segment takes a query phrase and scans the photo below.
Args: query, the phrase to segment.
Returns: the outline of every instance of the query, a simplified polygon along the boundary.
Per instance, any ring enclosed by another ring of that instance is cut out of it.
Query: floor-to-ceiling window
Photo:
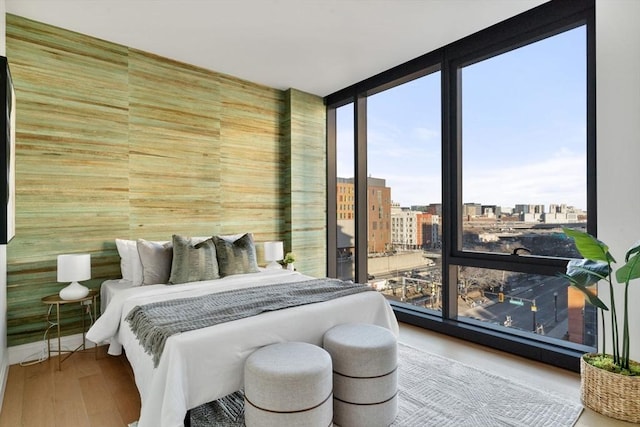
[[[338,205],[349,196],[352,221],[349,225],[350,277],[329,264],[329,274],[369,283],[391,300],[399,319],[575,369],[578,355],[596,345],[596,312],[556,274],[563,271],[568,258],[578,256],[571,240],[562,233],[563,226],[595,232],[594,26],[592,2],[564,3],[551,2],[327,97],[328,111],[338,118],[327,128],[337,154],[328,160],[337,164],[335,187]],[[347,231],[338,206],[335,233]],[[344,248],[333,247],[339,257]]]
[[[512,256],[492,258],[506,263],[497,270],[461,265],[453,271],[458,285],[458,319],[470,319],[569,342],[594,346],[596,333],[595,309],[584,302],[584,297],[567,286],[566,280],[553,275],[539,274],[537,269],[551,267],[546,258],[580,257],[572,241],[563,234],[563,227],[586,229],[588,221],[587,204],[587,25],[581,25],[497,55],[457,66],[459,115],[456,129],[459,141],[462,204],[458,206],[459,228],[463,231],[456,248],[458,252],[484,257],[485,252]],[[529,272],[518,272],[524,258],[529,264]]]
[[[354,113],[353,102],[336,109],[336,182],[336,219],[337,223],[336,232],[337,249],[335,254],[337,265],[337,277],[344,280],[354,280],[355,276],[355,199],[354,164],[355,160],[354,133]]]
[[[441,74],[438,69],[367,97],[367,159],[368,247],[367,252],[368,280],[374,287],[392,301],[410,304],[424,309],[439,311],[441,302],[442,240],[441,227],[442,223],[441,112]]]

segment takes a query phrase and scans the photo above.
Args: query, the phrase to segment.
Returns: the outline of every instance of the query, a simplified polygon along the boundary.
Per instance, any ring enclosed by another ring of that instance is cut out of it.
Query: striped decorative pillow
[[[169,282],[171,284],[176,284],[199,281],[216,279],[220,277],[216,253],[216,247],[211,237],[203,241],[201,238],[191,238],[178,235],[173,235],[173,257]]]
[[[235,240],[230,241],[219,236],[213,236],[213,242],[215,243],[220,275],[224,276],[236,274],[253,273],[260,271],[257,262],[256,252],[253,238],[251,233],[247,233]]]

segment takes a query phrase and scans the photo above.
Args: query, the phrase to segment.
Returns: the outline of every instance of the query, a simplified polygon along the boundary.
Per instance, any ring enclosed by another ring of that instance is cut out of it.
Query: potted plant
[[[583,355],[581,361],[581,398],[584,405],[602,414],[625,421],[640,422],[640,364],[630,359],[630,341],[628,301],[629,282],[640,277],[640,241],[636,242],[626,253],[624,265],[614,272],[613,266],[616,262],[607,245],[589,234],[581,231],[565,228],[563,233],[574,239],[576,247],[584,259],[573,259],[568,262],[565,274],[560,275],[569,281],[570,285],[581,291],[586,297],[586,301],[599,309],[603,325],[602,352]],[[596,295],[595,285],[602,280],[607,283],[610,299],[610,308]],[[616,291],[612,279],[614,275],[617,282],[623,286],[622,311],[622,320],[618,316],[616,304]],[[611,330],[609,341],[604,334],[604,311],[608,311],[611,319]]]
[[[287,252],[285,256],[283,261],[285,264],[288,270],[295,270],[294,264],[295,260],[295,254],[292,252]]]

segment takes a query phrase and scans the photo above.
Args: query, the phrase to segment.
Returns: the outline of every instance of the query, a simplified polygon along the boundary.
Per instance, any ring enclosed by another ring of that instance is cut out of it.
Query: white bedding
[[[100,303],[101,307],[100,313],[104,313],[109,303],[116,293],[124,289],[133,287],[133,282],[123,279],[117,279],[115,280],[107,280],[102,283],[100,289]]]
[[[224,396],[242,388],[244,360],[256,349],[272,343],[290,341],[302,341],[320,345],[325,331],[336,325],[349,322],[363,322],[383,326],[398,334],[398,325],[392,309],[384,297],[377,292],[364,292],[333,300],[275,311],[172,336],[167,341],[158,366],[154,370],[151,356],[145,353],[124,318],[137,305],[174,298],[181,298],[245,287],[299,281],[312,278],[289,270],[267,270],[256,273],[229,276],[216,280],[175,285],[156,285],[127,288],[115,293],[101,316],[87,333],[87,339],[97,343],[110,341],[109,354],[119,355],[123,346],[134,372],[142,403],[138,427],[176,427],[182,425],[187,410]]]

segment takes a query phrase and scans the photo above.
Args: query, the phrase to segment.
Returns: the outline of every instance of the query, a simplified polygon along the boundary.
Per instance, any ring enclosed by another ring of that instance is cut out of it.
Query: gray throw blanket
[[[167,338],[174,334],[207,327],[226,322],[256,315],[266,312],[325,301],[373,289],[365,285],[333,279],[323,278],[291,283],[246,288],[210,294],[202,296],[162,301],[134,307],[126,317],[135,335],[147,353],[152,355],[155,368],[157,366]]]

